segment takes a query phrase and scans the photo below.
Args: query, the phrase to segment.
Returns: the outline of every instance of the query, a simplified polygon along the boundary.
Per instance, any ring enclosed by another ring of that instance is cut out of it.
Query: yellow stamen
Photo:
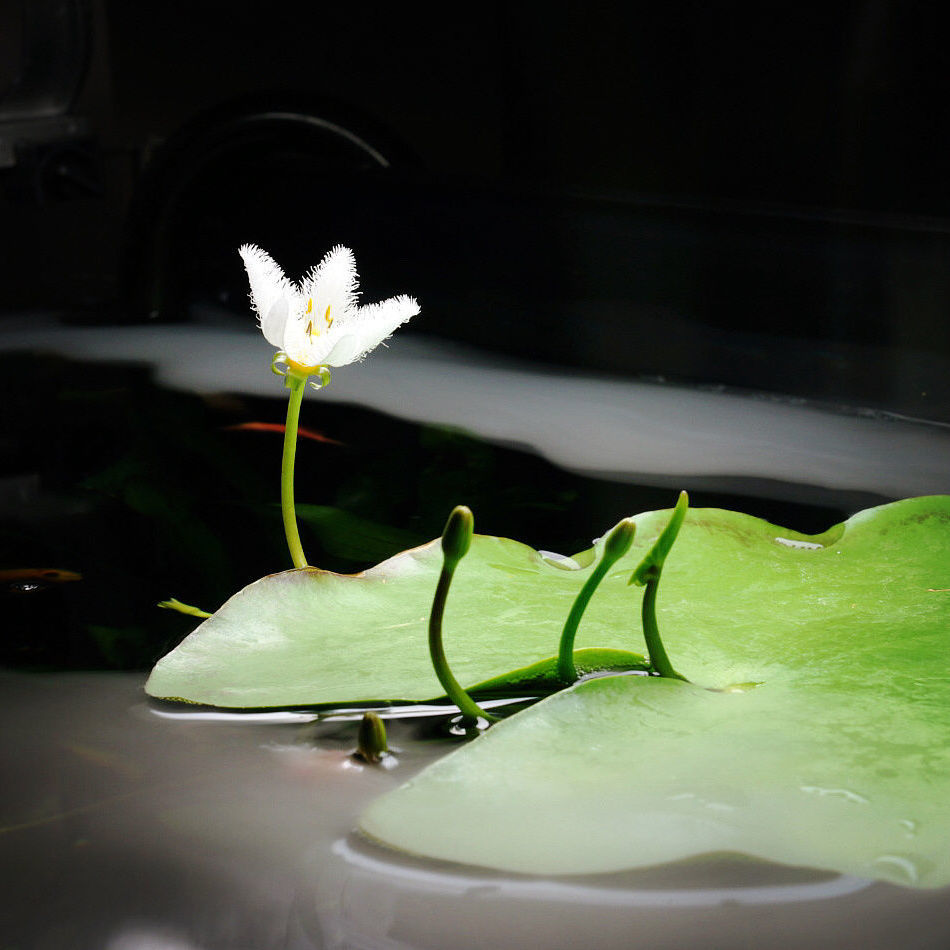
[[[312,311],[313,307],[313,303],[312,298],[309,298],[307,307],[306,312],[309,315]]]
[[[332,304],[326,308],[325,317],[324,317],[328,330],[332,325],[334,319],[330,317],[330,313],[332,306]]]
[[[319,331],[315,331],[313,325],[312,321],[309,321],[306,331],[308,338],[312,339],[312,338],[315,333],[318,337],[320,335]]]

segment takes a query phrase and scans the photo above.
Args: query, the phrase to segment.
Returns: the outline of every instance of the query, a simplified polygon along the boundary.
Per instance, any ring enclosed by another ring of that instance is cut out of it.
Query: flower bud
[[[469,549],[473,535],[474,525],[474,517],[472,511],[466,506],[460,506],[455,508],[450,515],[444,528],[441,541],[446,565],[453,567],[465,556]]]
[[[388,751],[387,738],[385,725],[378,715],[372,712],[366,712],[361,720],[358,733],[357,752],[360,758],[369,763],[378,763]]]
[[[641,562],[628,580],[628,584],[643,586],[651,581],[658,580],[666,558],[673,546],[686,515],[689,506],[687,491],[681,491],[669,521]]]
[[[636,524],[632,518],[626,518],[621,521],[608,533],[605,543],[605,554],[612,562],[617,560],[627,553],[635,536]]]

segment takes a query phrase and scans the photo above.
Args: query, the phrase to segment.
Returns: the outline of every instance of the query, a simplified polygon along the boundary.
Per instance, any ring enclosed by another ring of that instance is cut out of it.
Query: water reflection
[[[556,559],[589,548],[591,540],[627,514],[669,506],[678,489],[688,489],[693,507],[736,508],[797,531],[818,533],[865,507],[898,497],[944,491],[950,466],[950,428],[874,414],[833,411],[790,398],[750,396],[579,374],[537,364],[514,363],[408,334],[395,339],[388,351],[341,373],[304,408],[304,422],[320,439],[302,438],[298,447],[297,498],[305,549],[314,565],[350,574],[439,535],[448,511],[461,502],[474,509],[481,532],[514,537]],[[269,352],[248,318],[205,313],[202,322],[175,326],[113,327],[69,325],[52,318],[8,319],[0,336],[0,358],[8,390],[7,477],[0,479],[0,559],[4,567],[81,572],[82,580],[29,589],[0,584],[0,602],[14,634],[0,642],[0,662],[21,666],[146,668],[190,631],[193,623],[153,605],[169,596],[211,611],[250,581],[290,565],[277,510],[280,430],[286,407],[283,390],[268,368]]]
[[[413,421],[455,426],[492,441],[526,446],[565,469],[618,480],[677,486],[683,481],[715,489],[729,483],[747,493],[814,501],[824,491],[889,499],[945,492],[950,468],[950,426],[875,412],[834,411],[797,399],[763,398],[579,374],[487,356],[443,342],[406,334],[384,356],[340,372],[318,400],[356,404]],[[258,335],[214,324],[165,327],[81,328],[34,324],[27,329],[8,331],[0,341],[3,350],[40,350],[80,359],[151,363],[164,386],[198,392],[228,391],[271,396],[279,395]]]
[[[487,873],[469,872],[437,865],[426,866],[373,847],[356,836],[335,842],[330,851],[338,875],[326,874],[344,881],[359,872],[374,877],[378,887],[414,888],[435,893],[469,894],[474,890],[492,890],[513,900],[544,900],[586,904],[590,906],[657,907],[694,907],[727,904],[774,904],[831,899],[861,891],[874,885],[873,881],[852,876],[780,867],[762,862],[743,863],[740,859],[724,856],[719,864],[697,861],[651,873],[653,886],[644,886],[650,875],[629,875],[626,888],[616,880],[609,886],[578,879],[504,877]],[[719,886],[701,886],[694,880],[703,873],[712,881],[718,878]],[[744,877],[756,883],[750,884],[728,879]]]
[[[778,866],[728,855],[710,856],[643,872],[570,879],[547,879],[496,874],[398,857],[351,836],[309,856],[307,878],[296,903],[298,932],[313,942],[300,945],[330,948],[454,948],[473,950],[512,946],[627,948],[633,945],[661,948],[758,946],[787,948],[889,946],[892,940],[908,940],[910,945],[928,946],[930,935],[945,932],[947,892],[914,895],[919,910],[931,920],[911,935],[897,919],[910,892],[859,878]]]

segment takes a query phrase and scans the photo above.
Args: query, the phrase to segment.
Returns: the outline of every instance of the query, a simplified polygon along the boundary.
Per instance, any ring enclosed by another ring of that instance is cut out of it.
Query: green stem
[[[578,677],[573,655],[573,647],[579,622],[595,590],[611,565],[605,557],[597,566],[576,597],[563,629],[559,645],[557,671],[559,679],[566,684],[574,683]]]
[[[283,522],[288,546],[293,563],[296,568],[308,567],[302,547],[297,526],[294,502],[294,467],[300,408],[307,381],[303,378],[288,374],[286,378],[286,384],[290,391],[284,438],[281,474],[281,503]]]
[[[623,519],[607,536],[601,560],[576,597],[564,626],[559,645],[557,668],[558,676],[564,684],[571,684],[578,679],[573,653],[573,649],[578,627],[584,612],[593,594],[607,572],[629,549],[635,533],[635,523],[630,519]]]
[[[656,618],[656,592],[665,561],[677,538],[687,513],[689,505],[687,492],[682,491],[667,524],[651,548],[631,576],[627,583],[645,587],[642,609],[642,625],[652,669],[659,675],[689,681],[673,669],[662,643]]]
[[[647,581],[642,604],[642,625],[650,663],[654,670],[658,675],[687,681],[685,677],[675,671],[664,648],[659,632],[656,616],[656,595],[659,582],[659,571],[656,576]]]
[[[474,719],[483,718],[490,722],[497,722],[499,718],[486,712],[472,699],[455,678],[450,669],[445,655],[442,640],[442,623],[445,604],[454,572],[454,567],[444,566],[440,575],[430,615],[429,632],[429,648],[431,660],[437,676],[450,701],[456,705],[464,716]]]

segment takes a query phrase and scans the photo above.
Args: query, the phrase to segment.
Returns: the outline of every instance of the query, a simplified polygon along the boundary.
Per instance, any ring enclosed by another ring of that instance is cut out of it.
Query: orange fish
[[[55,583],[78,581],[82,579],[82,574],[67,570],[47,568],[20,568],[16,569],[0,569],[0,583],[30,582]]]
[[[247,422],[225,427],[225,431],[263,431],[284,434],[286,428],[284,424],[259,422]],[[303,427],[298,427],[298,436],[319,442],[336,445],[343,445],[343,443],[314,430]]]

